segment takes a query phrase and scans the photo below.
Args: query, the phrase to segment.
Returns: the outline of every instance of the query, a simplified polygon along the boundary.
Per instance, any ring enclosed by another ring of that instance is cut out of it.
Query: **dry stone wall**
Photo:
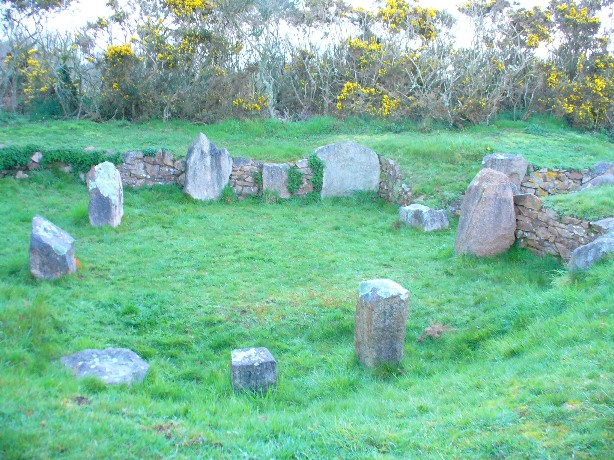
[[[118,168],[124,185],[135,187],[158,185],[176,184],[183,185],[185,180],[185,159],[174,160],[171,152],[160,150],[153,156],[147,156],[139,151],[128,152],[123,155],[123,162]]]
[[[614,165],[607,163],[599,163],[592,168],[586,168],[579,171],[575,171],[563,169],[554,169],[540,168],[529,165],[527,173],[521,184],[521,192],[527,194],[531,194],[543,197],[553,195],[577,191],[585,187],[590,186],[591,181],[601,176],[614,175]]]
[[[587,221],[568,216],[560,216],[553,210],[543,206],[543,200],[534,194],[522,194],[514,197],[516,216],[516,239],[519,245],[539,255],[544,255],[548,254],[560,257],[565,260],[569,260],[574,249],[591,242],[603,234],[607,229]]]

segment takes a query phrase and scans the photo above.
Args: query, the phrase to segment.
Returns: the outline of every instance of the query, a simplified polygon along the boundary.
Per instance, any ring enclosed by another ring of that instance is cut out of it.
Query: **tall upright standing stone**
[[[226,149],[220,149],[210,142],[204,134],[200,133],[189,149],[186,158],[186,166],[184,192],[196,199],[201,200],[214,200],[219,199],[222,189],[228,184],[232,170],[232,159]]]
[[[324,163],[323,182],[321,193],[321,198],[343,196],[348,196],[357,191],[378,191],[380,178],[380,166],[378,154],[372,150],[354,142],[342,142],[318,148],[315,153],[320,160]]]
[[[409,292],[404,288],[393,281],[386,279],[376,279],[368,281],[361,282],[359,286],[359,295],[356,312],[355,323],[355,351],[360,362],[369,367],[373,367],[379,364],[399,364],[403,357],[404,344],[408,314]]]
[[[455,244],[455,250],[457,254],[470,254],[482,257],[491,257],[506,251],[515,241],[516,220],[514,206],[514,201],[511,181],[504,173],[487,168],[481,170],[471,182],[463,199]]]
[[[34,216],[32,223],[32,229],[29,252],[30,260],[30,271],[33,276],[39,279],[53,280],[76,271],[76,261],[74,255],[74,238],[66,232],[41,216]]]
[[[123,190],[121,176],[115,165],[109,162],[104,162],[91,168],[86,177],[90,198],[88,212],[91,225],[95,227],[108,225],[109,226],[116,227],[120,225],[123,214]]]

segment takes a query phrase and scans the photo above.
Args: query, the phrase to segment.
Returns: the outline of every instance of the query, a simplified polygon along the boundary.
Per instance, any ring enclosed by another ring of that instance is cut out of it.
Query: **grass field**
[[[254,458],[610,458],[614,456],[612,395],[614,258],[600,262],[590,272],[572,277],[556,259],[538,257],[517,248],[491,260],[457,256],[453,252],[455,228],[430,235],[396,225],[397,209],[368,195],[345,199],[267,204],[257,199],[224,203],[197,203],[172,186],[125,191],[125,216],[120,228],[92,228],[87,220],[87,188],[72,177],[56,172],[39,172],[27,180],[0,179],[0,213],[3,217],[0,267],[0,458]],[[411,291],[404,362],[400,368],[365,369],[356,362],[353,345],[354,314],[359,281],[388,277]],[[420,160],[412,136],[436,144],[436,135],[453,142],[454,136],[467,136],[469,158],[455,158],[444,141],[441,156],[421,172],[450,170],[457,182],[443,191],[453,194],[485,152],[474,150],[480,144],[496,149],[494,128],[476,128],[468,133],[389,133],[363,135],[360,142],[396,152],[405,167]],[[77,380],[58,362],[60,357],[84,348],[127,347],[136,352],[153,366],[142,385],[107,388],[94,379]],[[76,253],[83,267],[74,275],[52,282],[35,281],[29,274],[28,249],[32,215],[45,216],[77,238]],[[277,392],[261,398],[231,392],[229,366],[231,349],[266,345],[278,361],[280,380]],[[583,167],[609,156],[608,143],[597,135],[578,139],[588,150],[570,152],[569,160]],[[296,158],[306,152],[283,151],[284,136],[270,136],[272,146],[259,156],[239,149],[239,133],[235,145],[219,134],[219,144],[244,155],[275,159]],[[99,147],[121,148],[146,142],[142,136],[121,140],[110,130]],[[415,341],[433,320],[453,329],[441,338]],[[16,142],[39,125],[2,129],[0,142]],[[301,134],[305,150],[346,135],[329,133],[316,140]],[[186,146],[199,127],[181,134]],[[441,178],[423,187],[423,193],[436,190]],[[523,127],[508,134],[523,143]],[[93,144],[82,134],[69,140]]]

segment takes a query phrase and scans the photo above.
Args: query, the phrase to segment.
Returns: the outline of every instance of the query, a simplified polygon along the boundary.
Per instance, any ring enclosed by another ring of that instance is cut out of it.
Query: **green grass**
[[[396,208],[368,197],[317,202],[294,200],[279,205],[253,200],[206,203],[193,201],[172,186],[126,191],[123,225],[115,229],[90,227],[87,217],[87,189],[70,177],[44,171],[26,181],[0,180],[0,215],[4,216],[0,257],[0,458],[572,458],[612,458],[612,341],[613,259],[604,261],[582,276],[572,278],[556,261],[516,249],[494,259],[455,257],[453,251],[455,229],[427,234],[396,225]],[[404,362],[400,368],[365,369],[356,362],[353,345],[353,318],[359,281],[383,277],[395,280],[411,292]],[[143,384],[130,387],[105,387],[95,380],[75,380],[59,363],[60,356],[87,348],[131,347],[153,366]],[[43,214],[77,238],[76,253],[83,267],[76,274],[53,282],[34,281],[29,274],[27,252],[32,215]],[[267,346],[278,360],[280,380],[277,392],[262,398],[232,394],[228,367],[231,349],[249,346]],[[438,340],[415,341],[432,318],[457,329]]]
[[[603,186],[586,189],[579,192],[551,196],[544,199],[545,205],[554,209],[561,215],[569,215],[590,221],[594,221],[614,216],[614,185],[605,185]]]
[[[460,131],[441,129],[420,130],[410,124],[403,125],[360,119],[340,120],[322,117],[293,123],[270,120],[246,121],[227,121],[213,125],[196,124],[179,121],[165,123],[157,121],[141,124],[122,121],[99,123],[81,121],[11,122],[0,126],[0,144],[15,145],[40,144],[50,148],[63,148],[69,141],[72,146],[82,148],[90,146],[103,150],[110,149],[122,152],[130,150],[155,147],[165,147],[178,156],[184,156],[189,146],[199,132],[203,132],[218,146],[227,148],[231,155],[276,162],[292,161],[308,155],[319,146],[346,140],[354,140],[374,149],[377,153],[398,161],[418,200],[433,205],[446,203],[458,197],[479,169],[481,160],[489,151],[502,151],[515,154],[523,154],[528,161],[541,167],[564,167],[578,170],[601,161],[614,161],[613,147],[604,134],[584,133],[567,128],[561,122],[551,118],[537,118],[528,122],[515,122],[503,119],[490,126],[476,126]]]

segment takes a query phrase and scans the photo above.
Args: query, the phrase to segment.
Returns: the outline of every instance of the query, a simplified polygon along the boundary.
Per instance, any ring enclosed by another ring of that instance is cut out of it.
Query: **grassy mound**
[[[586,189],[579,192],[551,196],[544,199],[545,205],[554,209],[561,215],[569,215],[590,221],[594,221],[614,216],[614,185],[605,185],[603,186]]]

